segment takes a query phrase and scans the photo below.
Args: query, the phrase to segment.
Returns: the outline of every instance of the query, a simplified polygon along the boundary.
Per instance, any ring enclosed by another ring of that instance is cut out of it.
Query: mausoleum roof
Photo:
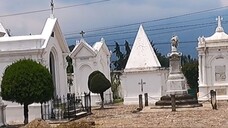
[[[218,24],[214,34],[213,35],[209,37],[205,37],[203,36],[198,38],[198,48],[196,49],[200,49],[206,47],[213,47],[228,46],[228,36],[224,31],[223,27],[222,26],[222,19],[219,15],[217,19],[218,20]]]
[[[74,58],[79,57],[84,57],[82,58],[88,57],[92,57],[96,56],[101,49],[103,49],[106,54],[110,56],[110,53],[104,39],[102,38],[101,37],[101,41],[96,42],[93,46],[90,46],[83,38],[79,41],[81,42],[76,42],[76,45],[72,52],[71,51],[70,57]]]
[[[110,52],[105,42],[104,38],[101,38],[101,41],[97,42],[93,45],[93,49],[98,52],[103,48],[104,52],[108,55],[110,56]]]
[[[142,25],[140,25],[138,32],[133,45],[130,55],[128,60],[124,71],[126,72],[137,71],[154,70],[160,67],[161,67],[160,62],[159,62],[157,57],[145,32]]]
[[[0,22],[0,37],[8,37],[8,34],[6,30]]]
[[[75,58],[77,56],[82,57],[86,57],[95,56],[96,54],[94,50],[84,39],[85,38],[81,38],[79,42],[76,42],[76,44],[74,48],[70,54],[71,59],[72,58]]]
[[[16,36],[9,36],[7,35],[1,38],[0,39],[0,51],[17,51],[28,50],[32,50],[45,49],[50,39],[52,34],[54,33],[54,35],[58,40],[60,47],[64,53],[69,53],[69,49],[64,37],[61,31],[60,27],[56,18],[48,18],[43,29],[42,33],[38,35],[34,35]],[[0,24],[0,26],[0,32],[2,29]]]
[[[205,37],[205,41],[219,40],[228,39],[228,35],[224,32],[224,30],[222,26],[222,19],[219,15],[217,19],[218,20],[218,24],[214,34],[213,35],[209,37]]]

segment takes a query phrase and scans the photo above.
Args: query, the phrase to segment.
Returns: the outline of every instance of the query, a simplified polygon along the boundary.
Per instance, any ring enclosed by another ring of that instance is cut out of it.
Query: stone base
[[[176,95],[175,98],[177,107],[178,106],[184,105],[188,105],[192,106],[191,105],[195,107],[196,106],[202,106],[202,104],[199,104],[197,99],[194,97],[188,94],[184,94],[186,95]],[[158,101],[154,104],[157,106],[171,106],[171,97],[169,96],[162,96],[159,101]]]
[[[166,91],[166,94],[170,96],[171,95],[187,95],[187,93],[188,95],[187,90],[168,90],[170,91]]]

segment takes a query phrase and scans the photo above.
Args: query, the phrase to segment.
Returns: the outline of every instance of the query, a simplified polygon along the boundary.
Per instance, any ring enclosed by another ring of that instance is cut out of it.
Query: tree
[[[125,48],[125,52],[124,54],[121,52],[119,44],[116,42],[115,41],[116,46],[114,52],[112,53],[115,53],[117,59],[114,62],[113,60],[114,67],[115,65],[114,70],[117,70],[111,73],[111,87],[113,94],[113,99],[117,99],[121,97],[119,97],[119,93],[118,91],[120,90],[118,90],[121,83],[120,82],[120,77],[122,74],[121,69],[122,71],[125,67],[127,63],[128,59],[130,55],[131,49],[127,40],[125,40],[125,45],[124,43]]]
[[[66,69],[67,71],[67,73],[73,73],[73,71],[72,58],[69,56],[67,56],[66,59],[68,63],[68,65]]]
[[[114,67],[115,65],[114,70],[123,70],[125,66],[124,66],[123,62],[124,64],[123,59],[124,61],[124,54],[121,52],[119,44],[116,42],[115,41],[115,45],[116,45],[114,50],[113,53],[115,53],[117,60],[115,61],[113,61]]]
[[[198,91],[198,61],[196,60],[194,61],[193,61],[186,63],[182,66],[182,71],[187,80],[187,82],[190,88],[196,90],[197,93]]]
[[[153,48],[156,55],[161,65],[161,67],[169,67],[169,58],[168,58],[164,55],[163,55],[159,52],[157,48],[156,49],[153,43],[154,42],[150,42],[152,46],[152,48]]]
[[[102,108],[104,108],[104,92],[111,87],[111,85],[110,81],[106,78],[104,74],[97,70],[97,71],[92,72],[89,76],[88,81],[88,86],[89,90],[93,93],[97,93],[100,94],[101,100],[102,100],[101,107]]]
[[[128,59],[130,55],[131,50],[129,45],[128,41],[125,40],[125,54],[122,56],[124,56],[123,59],[123,64],[122,68],[124,69],[127,63]]]
[[[4,101],[5,100],[19,103],[24,106],[24,123],[27,124],[28,122],[28,105],[34,103],[42,103],[47,101],[51,99],[54,93],[54,88],[51,74],[50,73],[47,68],[46,68],[42,65],[30,59],[24,59],[15,62],[8,66],[7,67],[3,75],[1,86],[1,95]]]

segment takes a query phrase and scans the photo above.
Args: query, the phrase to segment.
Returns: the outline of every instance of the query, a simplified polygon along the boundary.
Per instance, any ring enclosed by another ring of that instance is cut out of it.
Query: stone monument
[[[195,107],[202,106],[202,104],[199,104],[197,99],[187,93],[187,83],[185,78],[181,70],[181,59],[182,53],[180,52],[178,52],[177,48],[179,41],[178,37],[177,36],[173,36],[171,39],[171,53],[168,54],[169,60],[169,73],[168,78],[166,82],[166,94],[161,97],[160,100],[155,103],[155,105],[160,106],[170,106],[171,104],[171,95],[175,97],[175,101],[174,99],[176,105],[190,105],[191,107]]]
[[[187,94],[187,83],[185,78],[181,70],[181,59],[182,53],[180,52],[178,52],[177,48],[179,41],[178,37],[177,36],[173,36],[171,39],[171,53],[168,54],[170,66],[168,67],[170,68],[167,83],[167,92],[166,90],[167,95],[175,94],[176,95],[180,95]]]

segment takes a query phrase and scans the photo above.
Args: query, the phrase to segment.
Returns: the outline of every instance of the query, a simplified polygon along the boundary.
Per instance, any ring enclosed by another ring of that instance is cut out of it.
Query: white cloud
[[[221,7],[222,6],[228,6],[228,0],[220,0]]]

